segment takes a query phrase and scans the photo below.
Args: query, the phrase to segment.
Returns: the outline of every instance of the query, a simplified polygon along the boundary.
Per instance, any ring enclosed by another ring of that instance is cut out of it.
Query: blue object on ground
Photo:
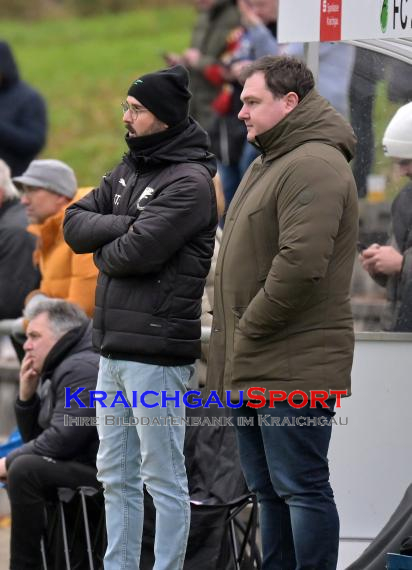
[[[0,457],[5,457],[8,453],[17,448],[21,446],[23,443],[20,432],[16,428],[10,435],[4,444],[0,445]]]
[[[389,553],[386,555],[387,561],[386,566],[387,570],[412,570],[412,556],[408,556],[397,554]]]
[[[17,427],[10,435],[6,442],[0,445],[0,458],[7,456],[9,452],[21,446],[23,442],[21,435]],[[4,483],[0,483],[0,488],[6,487]]]

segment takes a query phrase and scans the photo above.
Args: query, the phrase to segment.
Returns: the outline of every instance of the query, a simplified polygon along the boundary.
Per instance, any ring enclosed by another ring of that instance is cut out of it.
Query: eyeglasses
[[[132,118],[135,119],[139,116],[139,114],[149,111],[146,108],[130,104],[126,101],[121,103],[121,106],[124,114],[129,111],[130,111]]]
[[[30,194],[37,191],[43,189],[40,187],[35,186],[31,186],[24,184],[20,184],[18,189],[21,195],[25,195]]]

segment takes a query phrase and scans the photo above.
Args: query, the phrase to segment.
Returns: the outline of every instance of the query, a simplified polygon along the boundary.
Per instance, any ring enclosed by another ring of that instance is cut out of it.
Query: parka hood
[[[320,96],[315,89],[312,89],[293,111],[268,131],[256,137],[255,144],[263,153],[263,160],[272,160],[290,152],[297,147],[308,142],[315,142],[327,144],[341,151],[348,162],[353,158],[356,144],[356,138],[352,128],[346,120],[329,104],[327,100]]]
[[[0,41],[0,89],[11,86],[12,85],[19,81],[19,73],[17,65],[11,50],[8,44],[4,41]]]

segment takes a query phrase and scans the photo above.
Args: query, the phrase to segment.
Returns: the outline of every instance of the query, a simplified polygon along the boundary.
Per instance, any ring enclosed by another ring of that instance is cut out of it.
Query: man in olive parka
[[[241,97],[243,104],[239,117],[247,127],[248,137],[262,152],[246,172],[228,211],[216,270],[214,315],[208,367],[208,387],[220,391],[231,390],[231,399],[245,402],[235,413],[253,419],[253,425],[236,426],[243,469],[249,488],[257,494],[260,506],[264,570],[331,570],[336,568],[339,536],[339,520],[330,485],[327,457],[335,399],[310,407],[310,391],[349,391],[354,341],[349,292],[356,247],[358,220],[357,191],[349,164],[354,152],[355,139],[351,126],[315,91],[312,73],[303,63],[292,58],[265,56],[247,68],[244,75],[245,82]],[[261,409],[246,407],[247,389],[260,386],[268,399]],[[269,390],[278,391],[279,398],[298,389],[297,409],[284,400],[270,407]]]

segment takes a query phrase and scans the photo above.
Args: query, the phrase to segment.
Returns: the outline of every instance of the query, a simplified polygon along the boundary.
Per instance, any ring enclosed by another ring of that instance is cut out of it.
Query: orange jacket
[[[31,292],[26,301],[36,293],[40,293],[53,298],[61,298],[78,305],[91,317],[94,310],[95,290],[98,271],[94,263],[92,254],[75,254],[64,240],[63,233],[64,208],[56,214],[50,217],[42,224],[33,224],[28,227],[29,231],[38,237],[37,247],[34,253],[34,259],[41,272],[41,281],[39,289]],[[77,192],[73,200],[69,205],[81,198],[89,192],[92,188],[81,188]]]

